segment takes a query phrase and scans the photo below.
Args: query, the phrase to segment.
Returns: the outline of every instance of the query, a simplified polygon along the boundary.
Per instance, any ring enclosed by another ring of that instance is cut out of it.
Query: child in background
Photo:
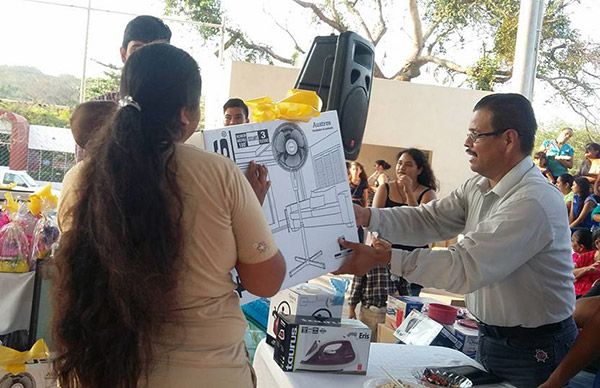
[[[564,197],[565,204],[567,208],[568,212],[570,212],[574,194],[572,190],[572,185],[574,181],[574,177],[570,174],[566,173],[561,175],[557,178],[556,185],[559,190],[560,190]]]
[[[578,298],[587,293],[597,279],[600,279],[600,254],[598,250],[600,247],[600,230],[596,230],[593,234],[588,230],[576,230],[572,236],[573,259],[575,268],[573,272],[575,277],[575,289],[576,297]]]
[[[117,104],[113,101],[88,101],[78,105],[73,112],[70,118],[70,124],[73,136],[77,145],[76,154],[76,162],[80,161],[84,158],[86,145],[93,135],[101,129],[104,124],[108,123],[117,109]]]
[[[569,216],[570,227],[572,231],[579,229],[585,229],[590,230],[597,224],[592,220],[591,213],[598,204],[600,198],[593,194],[592,194],[589,181],[584,177],[575,177],[572,187],[574,195],[573,202]]]
[[[533,157],[533,160],[536,165],[540,170],[545,177],[552,183],[555,183],[554,178],[552,175],[551,171],[547,168],[548,160],[545,152],[541,151],[540,152],[536,152]]]

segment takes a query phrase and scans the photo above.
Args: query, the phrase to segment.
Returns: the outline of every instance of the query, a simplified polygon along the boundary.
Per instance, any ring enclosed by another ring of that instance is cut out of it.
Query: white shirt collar
[[[492,192],[499,197],[502,197],[521,180],[526,173],[534,166],[533,162],[530,156],[526,156],[506,174],[501,179],[490,191],[490,186],[489,179],[482,177],[476,184],[484,195]]]

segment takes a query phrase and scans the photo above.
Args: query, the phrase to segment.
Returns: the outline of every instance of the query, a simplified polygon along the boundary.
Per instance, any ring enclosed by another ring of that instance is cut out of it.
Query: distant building
[[[8,167],[13,170],[26,170],[35,180],[54,182],[61,182],[66,171],[75,164],[75,144],[70,128],[59,128],[28,124],[26,119],[11,112],[0,110],[0,165]]]
[[[75,164],[75,142],[70,129],[34,125],[30,125],[27,160],[27,171],[36,180],[55,182],[61,182],[65,173]]]

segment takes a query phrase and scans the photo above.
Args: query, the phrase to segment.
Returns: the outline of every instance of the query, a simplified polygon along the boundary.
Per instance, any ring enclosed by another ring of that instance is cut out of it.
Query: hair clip
[[[128,106],[132,106],[141,112],[141,107],[131,96],[127,95],[128,96],[125,96],[119,100],[119,106],[122,108]]]

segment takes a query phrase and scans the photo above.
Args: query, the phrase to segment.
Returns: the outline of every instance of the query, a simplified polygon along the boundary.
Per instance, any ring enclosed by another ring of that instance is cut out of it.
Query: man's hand
[[[271,181],[267,180],[268,170],[266,166],[258,164],[253,161],[251,161],[246,172],[246,177],[248,180],[258,199],[260,204],[263,205],[266,195],[271,185]]]
[[[391,252],[392,246],[392,244],[388,241],[382,238],[376,237],[375,237],[372,242],[372,247],[381,252],[383,252],[387,251]]]
[[[358,243],[349,242],[344,239],[339,239],[338,242],[343,248],[350,249],[353,251],[349,256],[345,258],[343,263],[337,271],[333,272],[334,275],[345,274],[353,274],[359,276],[363,275],[378,265],[387,265],[391,258],[391,244],[380,243],[377,248]]]
[[[371,213],[370,208],[366,208],[356,204],[353,205],[355,216],[357,226],[369,226],[370,222]]]

